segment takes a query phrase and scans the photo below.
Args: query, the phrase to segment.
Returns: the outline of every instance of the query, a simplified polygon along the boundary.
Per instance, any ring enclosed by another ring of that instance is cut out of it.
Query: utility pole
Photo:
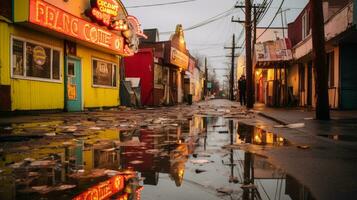
[[[251,44],[252,38],[251,21],[251,11],[252,7],[251,2],[250,0],[245,0],[245,22],[246,42],[246,63],[247,83],[247,108],[249,109],[253,108],[253,78],[252,59],[252,51]]]
[[[204,97],[206,97],[208,92],[207,93],[208,89],[207,87],[208,85],[208,76],[207,61],[207,57],[205,57],[205,74],[204,89]]]
[[[226,49],[231,49],[232,51],[232,55],[227,57],[231,57],[231,65],[230,82],[230,88],[229,93],[231,102],[232,101],[234,101],[234,79],[235,63],[235,59],[237,56],[235,54],[235,49],[236,49],[240,47],[236,47],[235,40],[235,34],[233,34],[232,43],[232,47],[223,47]]]
[[[235,6],[235,8],[245,8],[245,21],[233,21],[235,22],[244,23],[245,27],[245,35],[246,43],[245,41],[246,49],[246,66],[247,86],[247,107],[248,109],[253,108],[254,104],[254,94],[253,96],[254,91],[254,87],[253,76],[254,76],[253,72],[252,53],[252,16],[251,18],[252,11],[252,7],[257,8],[261,7],[256,5],[252,6],[251,1],[252,0],[245,0],[245,4],[244,6],[238,5]]]
[[[316,86],[317,99],[316,116],[316,120],[329,120],[330,118],[329,104],[328,91],[328,69],[326,59],[325,39],[324,22],[322,0],[310,0],[311,7],[312,25],[313,58],[313,63],[315,68]]]

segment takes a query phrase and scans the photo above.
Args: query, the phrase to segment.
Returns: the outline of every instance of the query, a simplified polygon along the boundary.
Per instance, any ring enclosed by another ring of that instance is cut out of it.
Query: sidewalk
[[[267,118],[276,122],[283,125],[298,123],[304,123],[305,128],[299,128],[299,130],[314,135],[344,135],[355,136],[357,140],[357,111],[339,111],[335,110],[331,111],[331,121],[321,121],[315,120],[315,111],[309,111],[299,108],[273,108],[267,107],[261,104],[255,106],[254,110],[258,111],[258,114],[263,117]]]

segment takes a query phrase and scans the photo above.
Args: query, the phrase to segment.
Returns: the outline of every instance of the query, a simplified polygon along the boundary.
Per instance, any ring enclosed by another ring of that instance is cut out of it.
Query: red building
[[[148,39],[142,40],[140,46],[140,51],[133,56],[124,59],[125,67],[125,72],[126,78],[140,78],[141,86],[141,103],[145,106],[171,105],[183,102],[185,94],[184,89],[184,81],[185,71],[188,70],[189,60],[189,53],[186,46],[181,25],[177,25],[175,34],[172,35],[169,41],[159,42],[158,33],[157,29],[144,30],[145,34],[148,35]]]

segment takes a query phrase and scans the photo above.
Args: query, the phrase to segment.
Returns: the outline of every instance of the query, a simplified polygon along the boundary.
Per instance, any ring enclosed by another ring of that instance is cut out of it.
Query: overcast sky
[[[237,0],[198,0],[181,4],[152,7],[138,8],[129,8],[133,6],[173,2],[182,0],[122,0],[123,4],[127,7],[129,14],[137,17],[140,21],[144,29],[149,28],[158,28],[160,32],[174,31],[177,24],[182,24],[184,29],[190,27],[217,15],[231,9],[235,4]],[[194,54],[197,52],[208,57],[210,67],[219,68],[227,68],[227,62],[229,62],[229,58],[221,57],[216,57],[227,55],[229,52],[222,47],[231,45],[233,32],[238,36],[243,28],[241,24],[231,22],[232,15],[237,19],[244,20],[244,13],[239,9],[234,9],[231,14],[217,21],[196,29],[184,32],[189,51]],[[287,12],[287,19],[288,23],[292,22],[301,11],[302,8],[307,4],[308,0],[285,0],[283,7],[292,9]],[[262,27],[267,26],[272,19],[282,0],[274,0],[273,4],[269,11],[259,25]],[[279,14],[272,26],[281,26],[281,19]],[[170,34],[160,34],[160,40],[167,40]],[[238,44],[242,44],[244,37],[239,40]],[[257,4],[263,0],[256,0]],[[222,70],[220,75],[224,74]]]

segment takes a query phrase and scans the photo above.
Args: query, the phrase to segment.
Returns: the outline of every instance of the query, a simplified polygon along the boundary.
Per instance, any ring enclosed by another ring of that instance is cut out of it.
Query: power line
[[[257,39],[258,40],[262,35],[266,33],[266,32],[271,26],[275,20],[285,1],[286,0],[282,0],[278,10],[277,11],[274,16],[267,28],[261,33]]]
[[[170,5],[181,4],[191,2],[198,1],[196,0],[186,0],[182,1],[178,1],[165,3],[151,4],[142,5],[130,6],[125,7],[127,8],[139,8],[150,7],[163,6]]]
[[[209,18],[188,28],[184,29],[184,31],[189,31],[209,24],[219,20],[232,14],[232,12],[234,9],[235,8],[230,8],[230,9],[218,14],[215,16]],[[166,32],[160,32],[160,34],[170,34],[175,31],[168,31]]]

